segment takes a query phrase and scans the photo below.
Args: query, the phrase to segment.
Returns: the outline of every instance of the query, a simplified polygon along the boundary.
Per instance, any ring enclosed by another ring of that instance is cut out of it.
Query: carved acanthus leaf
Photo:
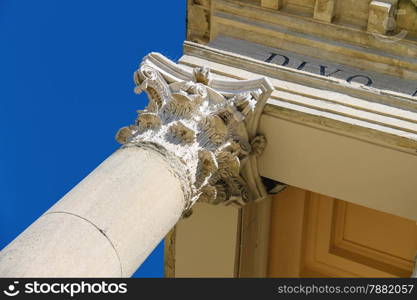
[[[265,138],[256,137],[256,130],[259,114],[254,113],[262,110],[271,89],[266,79],[241,83],[237,82],[214,82],[209,69],[205,67],[195,68],[191,74],[172,63],[158,54],[151,54],[143,62],[134,77],[137,92],[145,91],[150,99],[146,108],[139,112],[135,125],[122,128],[117,135],[117,140],[126,146],[144,143],[152,144],[164,149],[178,157],[187,171],[191,194],[187,204],[186,211],[198,200],[215,204],[220,203],[242,205],[249,201],[258,199],[263,197],[262,189],[253,178],[257,177],[255,154],[259,156],[265,144]],[[182,79],[178,79],[178,74],[182,74]],[[224,88],[214,88],[216,84]]]
[[[260,156],[262,154],[266,147],[267,143],[266,137],[262,135],[259,135],[252,139],[251,143],[251,147],[254,155]]]

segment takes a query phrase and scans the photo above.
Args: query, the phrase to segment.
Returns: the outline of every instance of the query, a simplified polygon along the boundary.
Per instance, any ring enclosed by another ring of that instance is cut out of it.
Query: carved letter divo
[[[186,211],[198,200],[216,204],[220,203],[238,205],[266,197],[266,193],[257,172],[257,156],[261,154],[266,144],[266,139],[257,132],[259,118],[267,99],[273,89],[265,78],[247,81],[226,81],[212,79],[209,68],[199,67],[190,72],[178,66],[161,55],[153,53],[145,57],[135,76],[136,92],[145,91],[150,99],[147,107],[139,113],[136,124],[120,129],[115,139],[126,146],[152,146],[164,152],[169,157],[178,157],[186,174],[187,188],[186,194],[187,200]]]

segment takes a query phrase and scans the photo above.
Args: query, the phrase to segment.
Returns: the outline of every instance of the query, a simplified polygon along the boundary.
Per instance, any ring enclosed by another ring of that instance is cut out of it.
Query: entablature
[[[187,39],[202,44],[206,44],[212,41],[219,35],[226,35],[244,40],[301,54],[307,54],[318,58],[322,57],[335,62],[353,66],[360,66],[366,69],[407,79],[417,79],[417,9],[410,0],[383,0],[379,1],[357,0],[264,0],[260,1],[214,0],[188,0],[188,18]],[[329,2],[333,8],[329,7]]]
[[[205,65],[211,68],[212,72],[221,78],[238,79],[253,79],[263,75],[268,77],[274,88],[265,108],[264,115],[285,119],[330,131],[415,154],[417,150],[417,103],[412,95],[374,88],[370,88],[363,84],[347,84],[345,80],[311,73],[268,62],[261,61],[250,57],[186,41],[184,45],[184,55],[179,62],[190,67]]]

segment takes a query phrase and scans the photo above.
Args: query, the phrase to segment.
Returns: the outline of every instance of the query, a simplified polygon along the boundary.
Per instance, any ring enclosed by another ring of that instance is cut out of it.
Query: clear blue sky
[[[46,210],[88,174],[119,146],[113,138],[118,128],[132,123],[136,116],[136,110],[144,107],[147,98],[133,94],[132,75],[142,57],[152,51],[160,52],[174,60],[181,56],[182,42],[185,38],[185,0],[159,1],[125,0],[121,1],[91,0],[0,0],[0,208],[0,248],[4,247]],[[163,277],[163,248],[161,244],[138,271],[134,277]]]

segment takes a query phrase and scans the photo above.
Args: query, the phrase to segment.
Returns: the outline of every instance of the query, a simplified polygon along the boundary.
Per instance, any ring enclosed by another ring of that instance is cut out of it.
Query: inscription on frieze
[[[295,68],[298,70],[308,70],[310,71],[326,77],[336,77],[336,75],[344,72],[345,71],[339,68],[332,71],[328,71],[329,66],[324,65],[320,64],[316,64],[309,61],[303,61]],[[372,86],[374,82],[372,78],[369,76],[358,74],[348,74],[345,79],[347,83],[357,82],[366,86]],[[283,66],[288,66],[293,58],[287,55],[271,52],[265,62],[270,62],[279,64]],[[306,68],[309,64],[310,68]]]
[[[223,36],[219,36],[208,44],[212,47],[240,54],[266,62],[330,78],[337,78],[349,85],[354,85],[390,91],[413,97],[417,98],[417,85],[416,81],[404,79],[371,71],[330,62],[324,59],[319,59],[276,48],[269,47],[245,41]]]

